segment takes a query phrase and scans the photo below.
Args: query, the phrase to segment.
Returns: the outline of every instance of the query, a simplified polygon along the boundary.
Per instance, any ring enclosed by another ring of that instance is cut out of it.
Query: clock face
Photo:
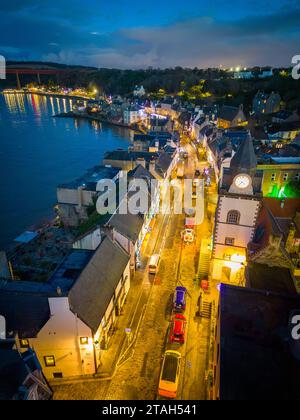
[[[250,183],[250,178],[246,175],[240,175],[236,177],[235,182],[236,187],[241,188],[239,189],[244,189],[248,187]]]

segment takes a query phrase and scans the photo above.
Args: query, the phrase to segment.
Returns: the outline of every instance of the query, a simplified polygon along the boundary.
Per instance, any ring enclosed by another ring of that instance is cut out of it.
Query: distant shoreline
[[[119,123],[99,117],[95,116],[92,116],[86,113],[81,114],[77,114],[71,111],[69,111],[69,112],[57,114],[52,117],[57,118],[77,118],[84,119],[101,122],[101,123],[105,123],[119,127],[124,128],[135,131],[140,131],[133,128],[128,125],[123,124]]]
[[[131,130],[135,132],[141,132],[143,131],[135,129],[130,126],[125,124],[119,123],[99,117],[90,115],[86,113],[82,114],[83,115],[72,113],[74,112],[70,111],[66,113],[57,114],[52,116],[55,118],[77,118],[104,123],[114,126]],[[34,92],[30,91],[26,92],[22,91],[15,91],[9,92],[1,91],[0,94],[5,95],[16,95],[20,94],[27,95],[27,94],[51,97],[65,99],[74,100],[97,101],[88,97],[80,96],[71,96],[63,94],[55,94],[44,92]]]
[[[16,95],[20,94],[27,95],[27,94],[43,96],[60,98],[62,99],[79,100],[94,101],[94,99],[82,96],[72,96],[64,94],[54,93],[43,92],[27,91],[28,92],[21,91],[17,91],[17,90],[9,92],[10,91],[1,90],[0,94],[5,95]]]

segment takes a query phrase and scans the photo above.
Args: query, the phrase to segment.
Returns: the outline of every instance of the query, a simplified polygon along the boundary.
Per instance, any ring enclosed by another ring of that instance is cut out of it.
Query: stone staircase
[[[212,308],[212,302],[204,299],[202,299],[200,307],[200,316],[204,318],[210,319],[211,318]]]

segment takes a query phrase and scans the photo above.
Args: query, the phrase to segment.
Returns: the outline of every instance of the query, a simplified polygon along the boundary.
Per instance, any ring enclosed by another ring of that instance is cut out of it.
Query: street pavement
[[[202,400],[207,398],[205,377],[208,364],[210,322],[206,319],[197,316],[200,287],[196,280],[201,241],[211,236],[211,226],[206,217],[201,225],[196,228],[196,241],[188,246],[182,243],[181,234],[184,228],[185,215],[158,215],[152,234],[144,245],[142,267],[137,272],[128,295],[123,314],[118,321],[116,332],[112,339],[111,346],[102,362],[99,374],[112,375],[109,380],[99,379],[84,382],[67,384],[55,388],[55,399],[133,400],[131,399],[150,400],[156,399],[163,354],[170,347],[178,349],[182,355],[180,379],[177,399],[187,400],[189,399]],[[168,333],[172,310],[172,302],[175,286],[183,284],[188,290],[187,307],[185,315],[188,321],[185,344],[181,346],[168,344]],[[186,177],[192,178],[196,169],[204,170],[208,162],[199,162],[195,149],[191,144],[185,144],[189,157],[185,165]],[[161,250],[161,258],[158,273],[154,276],[148,276],[147,263],[151,255]],[[126,338],[125,327],[131,327],[131,344]]]

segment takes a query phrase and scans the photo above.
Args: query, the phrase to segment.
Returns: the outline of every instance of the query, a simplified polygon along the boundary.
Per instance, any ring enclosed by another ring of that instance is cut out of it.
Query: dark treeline
[[[300,106],[300,81],[293,80],[287,71],[275,70],[272,78],[261,80],[257,78],[249,80],[237,80],[232,78],[232,73],[223,70],[215,69],[184,68],[179,67],[164,69],[155,69],[151,68],[144,70],[98,69],[79,66],[72,66],[58,65],[54,63],[18,63],[19,68],[23,65],[35,67],[39,65],[53,67],[66,70],[56,76],[42,76],[42,83],[49,84],[58,84],[73,88],[75,87],[96,88],[101,92],[113,95],[130,95],[136,85],[143,85],[147,92],[152,95],[179,94],[186,100],[202,99],[208,91],[211,100],[235,104],[244,103],[245,107],[249,109],[253,97],[259,89],[268,92],[274,91],[279,92],[287,107],[293,109]],[[16,83],[14,75],[8,75],[7,81],[1,81],[0,87],[14,87]],[[20,76],[23,85],[32,82],[36,82],[36,76]]]

